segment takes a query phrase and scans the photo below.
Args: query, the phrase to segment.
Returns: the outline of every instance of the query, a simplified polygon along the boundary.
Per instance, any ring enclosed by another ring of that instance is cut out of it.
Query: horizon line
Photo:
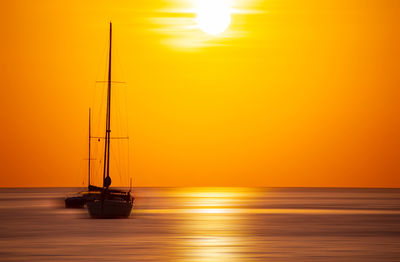
[[[361,187],[353,186],[331,186],[333,187],[325,186],[136,186],[131,189],[138,188],[272,188],[270,189],[277,188],[275,189],[284,188],[300,188],[329,189],[400,189],[400,187],[385,187],[373,186],[365,187],[359,186]],[[54,188],[87,188],[87,186],[42,186],[20,187],[4,187],[0,186],[0,189],[30,189],[41,188],[45,189]],[[124,186],[119,187],[113,188],[128,188],[130,187],[122,187]]]

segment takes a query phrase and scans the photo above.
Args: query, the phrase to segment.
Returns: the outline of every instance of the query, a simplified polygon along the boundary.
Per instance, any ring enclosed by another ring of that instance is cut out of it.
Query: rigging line
[[[121,141],[117,141],[119,142],[118,148],[120,156],[118,159],[119,165],[119,170],[121,182],[122,184],[123,177],[122,179],[123,175],[123,168],[122,170],[123,164],[123,159],[122,155],[123,157],[122,150]]]
[[[119,94],[118,90],[114,90],[114,94],[113,98],[114,104],[113,109],[114,107],[114,119],[115,119],[114,123],[116,123],[114,129],[117,134],[119,134],[119,122],[120,124],[119,115],[119,105],[118,100]]]
[[[121,99],[121,102],[124,101],[124,103],[121,103],[120,112],[120,113],[122,116],[125,115],[124,128],[127,130],[125,130],[129,136],[128,121],[128,104],[127,95],[128,97],[127,90],[127,86],[125,83],[122,89],[121,87],[120,93],[122,97],[123,95],[123,99]],[[121,119],[121,123],[123,123],[122,118]],[[121,125],[122,127],[122,124]]]
[[[125,115],[125,126],[124,128],[128,136],[128,141],[127,156],[125,168],[124,167],[128,180],[131,176],[130,175],[130,150],[129,146],[130,146],[129,136],[128,105],[128,99],[127,84],[124,82],[123,88],[118,89],[119,95],[123,95],[124,97],[124,101],[125,103],[123,104],[124,108],[120,108],[122,107],[122,102],[120,106],[119,104],[118,111],[119,124],[120,123],[122,123],[122,111],[124,111]],[[125,73],[120,61],[118,51],[118,49],[114,49],[116,50],[115,54],[117,63],[121,73],[123,81],[124,79],[125,81]],[[119,89],[124,89],[122,90]]]
[[[118,151],[118,144],[117,142],[113,142],[111,149],[111,153],[109,153],[113,155],[112,162],[114,169],[113,168],[114,172],[115,175],[113,177],[116,178],[115,174],[118,174],[120,182],[121,182],[121,177],[120,179],[118,160],[119,157],[117,153]],[[116,128],[119,126],[115,123],[118,123],[118,119],[116,117],[118,105],[115,101],[118,94],[117,93],[118,90],[113,90],[113,94],[111,103],[113,104],[113,133],[118,133],[118,129]]]
[[[114,173],[117,173],[119,176],[120,181],[121,185],[123,183],[122,180],[121,171],[120,173],[121,167],[119,161],[120,158],[117,153],[118,150],[114,149],[116,148],[115,144],[114,146],[110,148],[111,152],[113,156],[118,156],[116,157],[112,157],[111,161],[112,161]]]
[[[107,109],[106,108],[106,103],[107,91],[107,87],[106,85],[102,85],[101,99],[100,100],[99,115],[98,120],[99,130],[103,130],[105,128],[106,123],[102,121],[103,119],[103,118],[99,116],[103,116]],[[104,128],[103,127],[104,124]]]
[[[110,164],[110,139],[107,139],[110,137],[111,127],[110,125],[111,121],[111,101],[112,95],[111,91],[112,85],[111,87],[112,74],[111,76],[112,70],[112,24],[110,21],[109,40],[108,65],[107,92],[107,98],[106,121],[106,134],[105,132],[106,139],[104,143],[105,144],[104,157],[104,161],[103,184],[103,189],[109,187],[111,183],[109,182],[111,182],[109,174]]]
[[[118,83],[123,84],[126,82],[116,81],[109,81],[112,83]],[[108,83],[108,81],[96,81],[96,83]]]
[[[128,175],[127,172],[127,164],[128,159],[127,158],[128,154],[126,154],[127,149],[126,142],[120,140],[118,141],[119,147],[119,151],[120,157],[118,158],[119,162],[120,169],[119,170],[121,174],[122,178],[126,183],[126,179],[130,177],[126,175]],[[128,144],[129,147],[129,142]],[[128,142],[130,141],[126,141]]]
[[[129,163],[129,154],[126,154],[127,148],[126,143],[123,141],[119,141],[121,152],[125,153],[124,154],[124,157],[121,157],[120,160],[121,168],[121,172],[124,177],[129,178],[129,175],[127,167]],[[123,111],[122,107],[123,103],[121,103],[121,107],[120,105],[118,111],[120,121],[119,122],[119,123],[123,123],[122,119],[123,119]],[[120,124],[121,132],[122,133],[123,133],[127,132],[126,128],[128,127],[121,125]],[[120,90],[118,94],[123,95],[123,90]],[[129,139],[127,142],[128,144],[128,149],[129,147]],[[127,118],[127,115],[125,115],[125,118]],[[127,158],[128,156],[128,160]]]
[[[126,167],[128,163],[126,163],[126,156],[127,158],[126,149],[126,143],[123,141],[119,140],[119,145],[121,152],[123,152],[124,157],[122,157],[120,158],[121,172],[124,177],[127,175],[127,171]],[[122,112],[121,107],[119,107],[118,112],[120,121],[118,122],[121,123],[122,123]],[[126,131],[124,127],[123,129],[121,124],[120,128],[122,133]],[[130,142],[128,141],[127,141],[128,143]],[[121,93],[120,91],[119,93]]]
[[[100,92],[98,92],[98,90],[99,88],[94,89],[96,90],[95,98],[96,98],[95,102],[96,101],[100,100],[101,101],[99,105],[97,103],[93,102],[92,107],[93,110],[92,111],[94,116],[99,116],[102,110],[104,97],[104,90],[103,85],[101,89],[100,87]],[[99,118],[94,117],[93,126],[96,133],[96,130],[100,130],[101,124],[101,122]],[[100,99],[97,99],[98,96],[100,96]],[[98,86],[97,84],[96,87]]]
[[[102,178],[102,171],[103,161],[102,152],[104,152],[104,144],[97,140],[94,141],[96,141],[95,146],[96,144],[96,157],[100,159],[99,164],[96,165],[96,180],[98,186],[102,185],[101,176]],[[97,111],[95,116],[102,116],[103,111],[102,109],[104,106],[103,102],[104,98],[104,94],[105,90],[104,85],[102,85],[101,93],[101,100],[100,107],[96,107]],[[103,118],[97,117],[96,120],[96,128],[95,132],[98,132],[98,130],[103,130],[102,119]]]
[[[121,59],[119,59],[119,52],[117,47],[115,50],[116,61],[121,73],[121,77],[124,84],[124,94],[125,100],[126,126],[126,130],[128,135],[129,135],[128,120],[128,98],[127,100],[128,94],[127,89],[127,85],[125,81],[125,75],[126,75],[121,63]]]
[[[125,125],[127,136],[129,137],[128,118],[128,108],[127,95],[128,97],[127,90],[127,86],[125,80],[125,72],[123,67],[122,66],[121,61],[119,54],[119,49],[117,48],[114,49],[116,58],[115,60],[117,63],[117,65],[121,73],[122,79],[124,81],[123,90],[118,89],[119,94],[124,96],[125,100],[124,109],[125,117],[125,121],[126,127]],[[120,105],[119,107],[119,112],[118,110],[119,116],[119,123],[122,123],[122,110]],[[128,140],[128,144],[129,146],[129,142]],[[129,164],[129,159],[128,162]]]
[[[121,60],[119,54],[118,48],[116,48],[115,47],[114,52],[116,59],[117,66],[121,73],[121,77],[123,81],[125,81],[125,76],[124,78],[125,74],[123,66],[122,68]],[[126,82],[122,82],[124,83]]]
[[[103,74],[102,79],[106,79],[107,77],[108,72],[108,68],[107,64],[108,60],[106,49],[108,46],[108,39],[106,39],[105,42],[105,54],[103,54],[103,58],[102,61],[106,61],[106,63],[102,63],[103,67]],[[95,101],[100,101],[99,114],[100,116],[102,110],[105,99],[104,98],[105,94],[107,89],[105,87],[107,86],[104,84],[101,85],[101,95],[100,99],[96,99]],[[105,64],[106,66],[103,65]],[[96,82],[97,84],[97,81]]]
[[[121,135],[122,134],[126,132],[125,128],[122,123],[123,123],[122,120],[124,116],[122,110],[122,103],[119,104],[121,104],[118,109],[118,115],[120,126],[119,125],[120,131]],[[122,95],[122,92],[119,92],[120,96]],[[128,134],[125,135],[128,136]]]
[[[97,100],[101,101],[97,112],[96,111],[96,115],[103,115],[104,102],[105,98],[105,94],[107,90],[105,89],[106,85],[100,85],[102,86],[101,91],[101,97]],[[96,121],[97,130],[103,130],[102,125],[102,119],[100,116]],[[98,107],[94,107],[95,109]],[[105,109],[104,112],[106,111]]]
[[[128,152],[127,169],[127,174],[129,179],[130,179],[131,181],[132,177],[130,169],[130,165],[131,161],[130,156],[130,150],[129,129],[129,122],[128,117],[129,119],[128,108],[128,88],[126,84],[124,85],[125,89],[125,101],[126,119],[126,130],[128,137]]]
[[[98,181],[97,182],[98,168],[99,164],[101,164],[101,159],[97,159],[99,160],[93,162],[92,165],[92,172],[91,180],[92,180],[94,185],[96,185]],[[98,154],[98,145],[97,141],[93,141],[92,144],[92,155],[97,158]]]
[[[110,139],[129,139],[128,135],[127,137],[110,137]],[[105,139],[105,137],[92,136],[93,139]]]
[[[132,176],[130,172],[130,142],[128,139],[128,153],[127,151],[128,156],[127,171],[128,178],[132,179]]]
[[[105,37],[106,39],[102,42],[104,43],[102,53],[102,59],[100,60],[105,60],[107,52],[106,52],[108,45],[107,46],[108,40],[109,39]],[[101,70],[100,69],[100,68],[104,68],[105,71],[107,69],[103,67],[104,65],[104,63],[101,63],[101,66],[100,63],[97,67],[96,78],[94,79],[99,79],[99,75]],[[98,100],[96,100],[96,94],[97,94],[96,90],[97,90],[96,86],[97,86],[95,81],[94,88],[95,92],[94,93],[92,104],[94,107],[94,102]],[[107,71],[103,72],[103,78],[104,80],[105,73]]]
[[[116,144],[117,144],[116,148],[118,152],[117,151],[118,159],[117,157],[118,167],[118,171],[120,176],[121,182],[122,184],[122,177],[121,173],[122,169],[122,163],[121,165],[122,155],[121,140],[118,140]],[[120,130],[119,125],[117,128],[118,132],[120,131],[119,128]],[[119,118],[120,117],[116,118],[118,119],[118,123],[120,123]],[[118,111],[117,110],[117,115],[118,115]],[[116,109],[118,110],[120,109]]]
[[[123,70],[122,68],[120,59],[118,51],[119,49],[115,47],[113,48],[115,58],[114,61],[117,65],[118,69],[117,70],[123,74]],[[121,103],[115,103],[117,124],[118,123],[121,123],[122,118],[121,115]],[[114,91],[117,93],[114,97],[115,98],[115,102],[119,102],[117,100],[118,97],[119,99],[121,95],[120,88]],[[118,127],[118,131],[121,131],[119,124]],[[126,83],[124,82],[118,81],[114,81],[120,83]],[[116,46],[118,45],[115,45],[119,42],[115,41],[117,43],[113,45]]]
[[[121,114],[125,116],[125,118],[123,122],[121,118],[121,124],[123,123],[124,128],[127,135],[128,137],[129,135],[128,120],[129,116],[128,111],[127,95],[127,90],[126,85],[124,85],[124,89],[120,91],[124,97],[125,98],[120,100],[124,100],[124,103],[120,103],[124,106],[123,107],[121,110]]]
[[[130,151],[129,130],[129,122],[128,117],[129,119],[128,108],[128,97],[127,99],[128,93],[128,89],[126,83],[124,86],[125,98],[126,124],[126,130],[128,137],[128,150],[127,154],[128,156],[126,169],[128,178],[131,179],[132,179],[132,176],[130,172],[130,161],[131,163],[130,155]]]

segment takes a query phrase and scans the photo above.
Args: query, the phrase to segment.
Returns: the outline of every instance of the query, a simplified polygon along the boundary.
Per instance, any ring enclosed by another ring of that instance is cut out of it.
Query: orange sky
[[[399,61],[400,5],[398,0],[265,0],[231,0],[232,14],[230,27],[221,35],[209,36],[197,28],[194,21],[193,4],[190,0],[90,1],[15,1],[3,2],[0,12],[0,57],[1,97],[0,114],[2,122],[1,171],[0,187],[48,186],[78,186],[86,184],[87,132],[87,111],[102,87],[94,83],[98,80],[105,80],[108,22],[112,19],[114,27],[115,81],[127,81],[125,98],[129,125],[130,171],[135,186],[339,186],[362,187],[400,187]],[[127,181],[112,175],[115,187]]]

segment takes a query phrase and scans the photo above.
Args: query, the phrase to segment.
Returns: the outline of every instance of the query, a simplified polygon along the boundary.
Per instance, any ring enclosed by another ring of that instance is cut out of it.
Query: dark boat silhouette
[[[88,169],[88,189],[89,190],[76,193],[69,195],[65,198],[65,207],[68,208],[84,208],[85,205],[88,200],[94,198],[102,192],[102,188],[100,187],[95,186],[91,185],[91,179],[90,181],[91,175],[91,138],[92,140],[91,133],[91,110],[89,107],[89,148]]]
[[[112,189],[110,187],[112,181],[110,175],[110,160],[111,124],[111,67],[112,33],[112,23],[110,23],[109,41],[108,78],[106,118],[105,142],[104,155],[103,185],[102,187],[95,187],[96,191],[96,194],[90,194],[90,197],[85,198],[88,211],[91,217],[96,218],[118,218],[129,217],[133,206],[133,201],[134,199],[131,194],[131,190],[127,191],[122,190]]]

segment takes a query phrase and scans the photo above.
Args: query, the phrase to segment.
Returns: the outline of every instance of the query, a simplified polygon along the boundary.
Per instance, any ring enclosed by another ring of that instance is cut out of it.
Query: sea
[[[210,188],[134,188],[135,204],[130,219],[91,219],[86,209],[65,209],[63,200],[66,195],[83,189],[75,188],[26,188],[0,189],[0,261],[7,261],[205,261],[302,261],[369,262],[400,261],[400,189],[365,188]]]

